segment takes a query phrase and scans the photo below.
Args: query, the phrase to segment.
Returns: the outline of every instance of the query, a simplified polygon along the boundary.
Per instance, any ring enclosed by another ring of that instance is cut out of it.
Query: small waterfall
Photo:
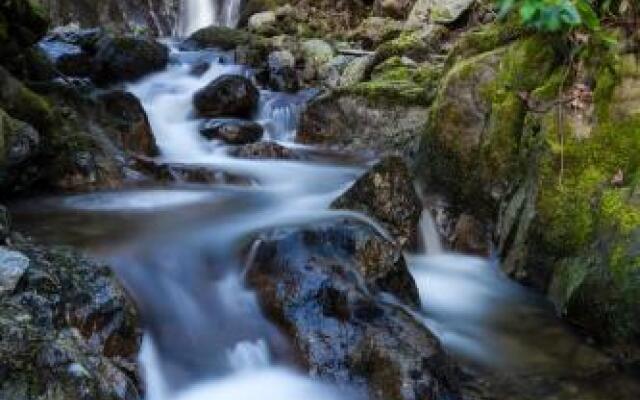
[[[212,25],[234,27],[238,24],[242,0],[184,0],[181,6],[179,25],[179,33],[183,36],[187,36],[200,29]]]
[[[435,222],[433,217],[428,209],[425,209],[422,214],[419,226],[422,245],[426,255],[437,255],[443,253],[443,248],[439,234],[436,228]]]

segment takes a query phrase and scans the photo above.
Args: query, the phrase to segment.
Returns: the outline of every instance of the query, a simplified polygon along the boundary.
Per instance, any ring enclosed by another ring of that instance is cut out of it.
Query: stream
[[[370,165],[373,160],[301,146],[294,143],[298,115],[316,91],[308,90],[294,95],[262,91],[260,107],[254,119],[265,127],[265,140],[272,140],[308,155],[308,161],[248,160],[231,157],[228,145],[204,139],[199,132],[200,121],[193,119],[192,94],[224,73],[251,76],[252,70],[232,63],[232,55],[210,51],[180,51],[170,40],[172,62],[168,69],[127,87],[140,98],[148,114],[160,152],[159,162],[194,165],[242,178],[239,182],[210,185],[185,183],[31,200],[14,207],[16,228],[48,243],[75,245],[109,261],[137,303],[146,329],[140,359],[144,374],[147,400],[334,400],[355,398],[348,388],[338,388],[313,380],[296,368],[288,341],[262,315],[254,295],[243,287],[243,257],[252,235],[269,227],[298,224],[338,217],[367,219],[361,215],[328,210],[329,204],[355,181]],[[469,373],[484,375],[505,399],[640,399],[640,386],[635,379],[609,368],[599,383],[589,378],[610,361],[562,323],[546,300],[503,277],[496,261],[443,252],[434,239],[427,212],[423,219],[423,235],[428,242],[424,254],[406,254],[422,299],[424,321]],[[207,2],[187,1],[185,34],[213,20],[233,26],[238,12],[218,9]],[[211,68],[199,78],[190,74],[193,65],[210,61]]]

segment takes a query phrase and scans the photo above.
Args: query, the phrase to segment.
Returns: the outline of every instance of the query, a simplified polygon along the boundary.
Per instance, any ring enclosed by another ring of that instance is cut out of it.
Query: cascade
[[[241,0],[185,0],[181,5],[180,9],[179,28],[178,30],[180,35],[187,36],[200,29],[212,25],[234,27],[237,23],[239,19]]]

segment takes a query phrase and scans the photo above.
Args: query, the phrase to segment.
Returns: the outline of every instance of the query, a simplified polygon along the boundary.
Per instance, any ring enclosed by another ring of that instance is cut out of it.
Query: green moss
[[[521,24],[517,23],[516,19],[510,18],[510,20],[482,25],[477,29],[466,32],[456,41],[452,50],[449,54],[446,64],[449,68],[461,60],[479,54],[496,49],[509,43],[524,35],[525,31]]]
[[[439,69],[429,65],[415,67],[404,65],[399,57],[393,57],[377,67],[373,72],[371,80],[339,89],[339,92],[361,96],[374,103],[406,105],[417,105],[426,106],[430,104],[435,95],[440,74]]]

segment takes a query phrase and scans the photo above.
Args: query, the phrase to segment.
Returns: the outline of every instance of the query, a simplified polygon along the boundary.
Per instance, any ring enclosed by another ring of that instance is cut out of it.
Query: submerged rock
[[[93,66],[92,77],[98,83],[105,84],[123,81],[131,81],[139,79],[153,72],[159,71],[165,68],[169,60],[169,52],[168,48],[152,39],[136,37],[116,37],[106,36],[98,44]]]
[[[8,399],[26,398],[56,400],[90,398],[98,400],[134,400],[139,398],[135,376],[135,359],[139,346],[139,332],[135,310],[108,268],[97,264],[67,249],[45,249],[18,239],[15,249],[0,248],[1,281],[0,305],[0,397]],[[6,270],[14,265],[10,288],[6,284]]]
[[[225,119],[215,119],[207,121],[201,127],[200,132],[203,136],[209,139],[219,139],[228,144],[237,145],[241,145],[255,142],[261,139],[263,132],[263,127],[256,122],[244,120],[223,118]]]
[[[193,99],[194,106],[199,116],[210,118],[231,117],[246,118],[251,117],[257,107],[259,99],[259,93],[257,89],[251,81],[243,76],[235,75],[223,75],[214,80],[205,87],[196,92]]]
[[[293,150],[274,142],[258,142],[256,143],[248,144],[240,147],[231,153],[237,157],[251,159],[278,159],[295,160],[303,158]]]
[[[416,288],[399,249],[369,226],[357,222],[338,221],[316,224],[308,227],[279,229],[266,235],[258,241],[247,271],[248,284],[255,290],[267,315],[290,335],[306,366],[313,376],[343,385],[350,385],[367,392],[371,399],[421,399],[448,400],[459,399],[455,369],[435,337],[406,307],[385,300],[380,291],[386,291],[411,307],[415,307],[418,301]]]
[[[423,207],[414,188],[412,178],[406,165],[401,157],[387,157],[377,164],[369,171],[355,182],[353,186],[331,204],[331,208],[338,209],[347,209],[362,212],[380,222],[398,242],[403,249],[416,249],[418,242],[418,226]]]

